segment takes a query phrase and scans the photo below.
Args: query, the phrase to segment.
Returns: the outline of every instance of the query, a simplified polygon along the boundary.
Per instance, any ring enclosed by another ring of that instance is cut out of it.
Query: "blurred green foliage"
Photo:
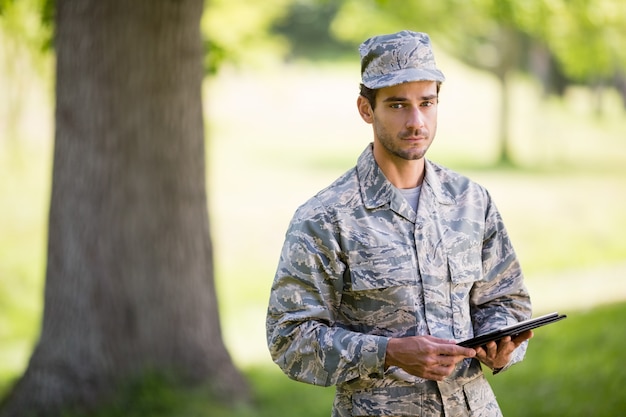
[[[24,48],[30,50],[35,56],[45,50],[46,46],[50,45],[51,34],[50,17],[49,12],[53,0],[0,0],[0,31],[5,42],[13,42],[17,44],[19,48]]]
[[[539,58],[528,55],[535,48],[543,48],[550,57],[554,57],[557,65],[553,70],[560,71],[573,82],[588,83],[603,80],[610,83],[617,76],[624,77],[626,69],[626,33],[623,29],[626,24],[626,3],[620,0],[524,0],[440,0],[436,2],[421,0],[408,2],[401,0],[344,0],[343,5],[332,25],[333,31],[339,38],[357,42],[377,32],[393,31],[403,27],[429,32],[435,35],[438,42],[446,48],[449,53],[476,66],[487,69],[503,65],[504,60],[514,60],[504,63],[519,69],[529,69],[530,60]],[[550,61],[540,65],[552,65]]]
[[[347,59],[353,59],[356,53],[355,43],[350,41],[346,42],[337,38],[331,30],[331,23],[343,5],[341,1],[294,0],[289,7],[288,11],[279,19],[274,22],[272,30],[285,38],[290,45],[288,58],[309,61],[323,61]]]
[[[201,26],[205,38],[207,71],[212,74],[225,64],[257,63],[307,51],[313,56],[351,51],[352,47],[373,34],[394,31],[403,28],[431,32],[449,53],[478,67],[491,70],[504,64],[541,76],[546,64],[572,82],[591,84],[600,82],[611,83],[626,76],[626,2],[619,0],[439,0],[435,2],[427,0],[406,1],[402,0],[268,0],[261,2],[253,0],[207,0]],[[54,0],[0,0],[0,26],[5,33],[21,37],[36,50],[50,43]]]
[[[265,0],[261,2],[254,0],[210,0],[205,3],[205,11],[202,18],[201,26],[205,41],[206,54],[205,67],[208,73],[216,73],[222,65],[228,64],[243,65],[262,65],[267,62],[281,57],[287,52],[288,46],[284,39],[271,33],[270,29],[274,21],[280,18],[286,13],[288,6],[292,0]]]

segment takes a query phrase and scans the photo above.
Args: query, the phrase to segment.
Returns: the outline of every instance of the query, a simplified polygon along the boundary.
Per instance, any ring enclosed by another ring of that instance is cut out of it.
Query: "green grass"
[[[323,388],[297,383],[290,380],[277,369],[266,367],[257,367],[244,370],[252,386],[253,398],[249,404],[240,404],[233,406],[228,406],[211,397],[210,390],[206,387],[182,388],[166,377],[155,375],[150,375],[140,381],[132,383],[125,387],[122,394],[108,405],[95,412],[68,411],[63,417],[207,417],[211,416],[228,417],[268,417],[287,416],[310,417],[327,417],[330,413],[335,388]]]
[[[606,417],[621,415],[626,409],[626,397],[623,390],[626,385],[626,371],[622,366],[626,359],[624,322],[626,318],[626,303],[597,307],[593,311],[572,312],[566,320],[537,330],[528,350],[525,361],[512,367],[508,372],[489,378],[506,417],[523,416],[582,416]]]
[[[614,417],[626,410],[626,397],[622,394],[626,381],[626,368],[619,366],[626,361],[626,352],[623,348],[624,340],[623,322],[626,318],[626,303],[598,307],[592,311],[574,312],[564,321],[536,330],[524,361],[495,376],[488,376],[504,414],[508,417],[524,416],[543,417],[563,416],[574,417]],[[202,417],[206,416],[235,417],[274,417],[278,416],[323,417],[329,416],[334,394],[334,388],[315,387],[290,380],[273,365],[260,366],[256,365],[243,370],[253,386],[254,404],[231,409],[210,400],[206,390],[200,388],[184,390],[170,386],[163,378],[150,377],[141,383],[133,385],[118,403],[89,417],[142,417],[148,415],[152,417]],[[70,417],[84,417],[78,414]]]

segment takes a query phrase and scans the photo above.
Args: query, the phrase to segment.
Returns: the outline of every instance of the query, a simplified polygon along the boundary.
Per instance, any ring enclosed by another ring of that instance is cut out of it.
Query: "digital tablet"
[[[556,311],[539,317],[523,321],[476,337],[459,342],[458,345],[471,348],[482,346],[491,341],[496,341],[504,337],[509,336],[514,337],[528,330],[531,330],[563,319],[568,317],[564,314],[559,315]]]

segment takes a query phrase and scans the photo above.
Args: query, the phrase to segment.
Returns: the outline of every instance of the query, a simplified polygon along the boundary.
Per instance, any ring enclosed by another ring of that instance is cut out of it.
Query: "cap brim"
[[[362,81],[365,86],[371,89],[377,89],[396,85],[409,82],[422,81],[430,81],[443,82],[445,81],[445,77],[442,72],[437,69],[425,69],[407,68],[386,74],[367,77],[363,77]]]

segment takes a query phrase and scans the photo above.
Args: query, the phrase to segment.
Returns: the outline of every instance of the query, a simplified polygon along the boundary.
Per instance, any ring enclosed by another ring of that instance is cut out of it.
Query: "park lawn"
[[[623,391],[626,381],[626,368],[618,366],[626,361],[626,352],[623,348],[624,338],[623,322],[626,318],[626,302],[596,308],[592,310],[571,312],[566,320],[536,330],[524,361],[497,376],[488,376],[505,417],[527,416],[540,417],[566,416],[571,417],[606,417],[620,415],[626,408],[626,398]],[[137,417],[149,415],[153,417],[202,417],[206,416],[235,417],[329,417],[335,389],[308,385],[290,380],[274,365],[249,366],[244,371],[252,385],[254,402],[252,406],[229,409],[209,399],[203,389],[188,390],[170,389],[162,379],[151,378],[136,386],[116,405],[99,412],[91,417]],[[67,417],[84,417],[78,413]]]
[[[547,327],[536,330],[534,339],[529,346],[525,361],[511,368],[508,372],[489,378],[506,417],[527,416],[539,417],[544,416],[592,416],[597,417],[622,415],[626,407],[626,396],[623,391],[626,384],[626,370],[621,366],[626,360],[624,345],[626,331],[623,324],[626,319],[626,303],[620,303],[595,308],[587,311],[572,312],[566,320]]]

